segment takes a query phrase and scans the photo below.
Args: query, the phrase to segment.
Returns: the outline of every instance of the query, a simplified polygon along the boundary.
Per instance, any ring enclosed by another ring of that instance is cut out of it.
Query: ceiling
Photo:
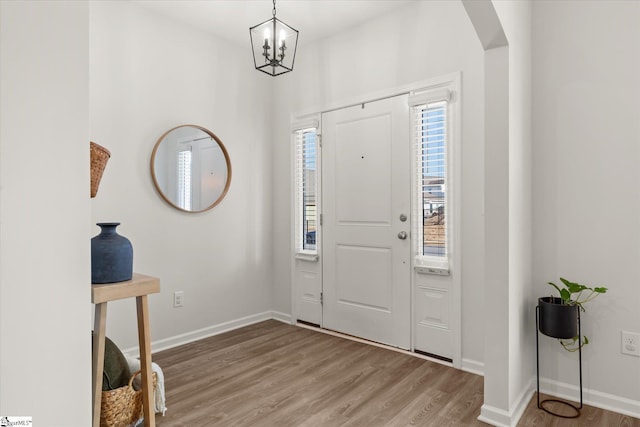
[[[249,39],[249,28],[271,18],[273,5],[272,0],[132,0],[141,6],[217,36],[236,44],[245,44]],[[300,31],[299,44],[303,45],[353,27],[419,0],[276,0],[277,18]]]

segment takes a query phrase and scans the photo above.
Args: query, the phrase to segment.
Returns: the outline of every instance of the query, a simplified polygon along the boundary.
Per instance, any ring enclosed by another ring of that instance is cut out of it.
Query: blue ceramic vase
[[[133,249],[130,241],[125,237],[116,233],[116,228],[120,223],[97,223],[101,228],[101,233],[91,239],[91,260],[92,284],[96,284],[113,283],[131,280],[133,272]]]

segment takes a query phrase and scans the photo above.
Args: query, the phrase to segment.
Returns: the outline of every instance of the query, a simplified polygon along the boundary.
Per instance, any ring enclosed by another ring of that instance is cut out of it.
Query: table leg
[[[106,321],[107,303],[95,304],[94,333],[93,339],[92,362],[93,360],[92,371],[93,388],[92,391],[93,405],[92,412],[93,418],[92,427],[100,427],[100,421],[101,399],[102,390],[104,362],[105,343]]]
[[[155,418],[153,386],[152,378],[151,355],[150,330],[148,314],[148,300],[146,295],[136,297],[140,358],[142,374],[142,389],[143,403],[144,427],[155,427]]]

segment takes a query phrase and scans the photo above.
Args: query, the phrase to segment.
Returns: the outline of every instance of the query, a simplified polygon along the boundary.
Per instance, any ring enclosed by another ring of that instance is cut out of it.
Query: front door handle
[[[403,231],[402,231],[398,233],[397,237],[401,240],[405,240],[407,237],[407,232]]]

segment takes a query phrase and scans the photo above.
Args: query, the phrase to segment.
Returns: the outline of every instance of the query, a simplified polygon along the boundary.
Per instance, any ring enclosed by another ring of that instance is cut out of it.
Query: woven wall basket
[[[99,185],[103,172],[110,157],[110,152],[105,148],[93,142],[90,142],[90,154],[91,162],[90,160],[91,182],[91,198],[95,197],[97,193]]]
[[[112,390],[102,391],[100,419],[100,427],[126,427],[132,425],[143,416],[143,407],[142,390],[135,390],[132,384],[135,376],[141,373],[140,369],[132,375],[127,386],[125,386]],[[152,376],[154,390],[157,383],[157,375],[153,371]]]

